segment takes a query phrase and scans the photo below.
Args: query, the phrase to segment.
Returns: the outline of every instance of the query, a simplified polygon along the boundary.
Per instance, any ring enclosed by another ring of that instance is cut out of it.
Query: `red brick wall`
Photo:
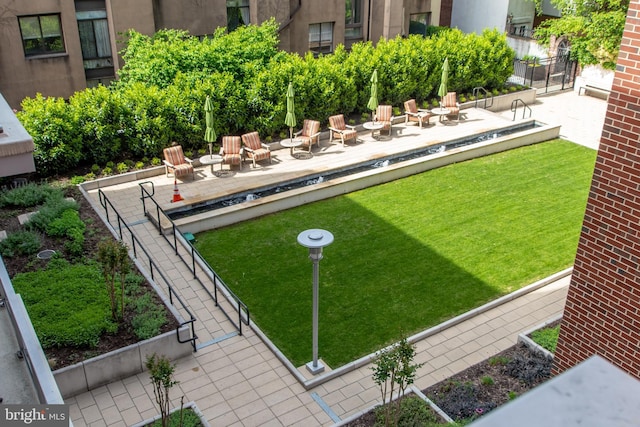
[[[566,305],[555,360],[554,372],[560,373],[594,354],[598,354],[640,379],[640,111],[640,0],[631,0],[601,140]]]

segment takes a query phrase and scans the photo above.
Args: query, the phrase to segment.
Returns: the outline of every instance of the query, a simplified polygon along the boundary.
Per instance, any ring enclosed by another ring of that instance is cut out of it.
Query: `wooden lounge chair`
[[[418,109],[414,98],[404,102],[405,114],[405,123],[409,122],[407,121],[417,122],[422,129],[422,123],[426,122],[427,126],[429,124],[429,120],[432,115],[428,110]]]
[[[391,136],[392,128],[392,123],[393,119],[392,112],[392,105],[378,105],[376,112],[376,121],[383,124],[381,131],[389,132],[387,133]]]
[[[253,167],[256,168],[256,162],[263,160],[268,159],[271,164],[271,153],[268,145],[261,142],[258,132],[254,132],[243,134],[241,138],[244,145],[244,151],[247,158],[251,159],[253,163]]]
[[[311,152],[312,145],[315,143],[319,146],[320,125],[320,121],[305,119],[303,123],[302,129],[294,134],[296,138],[302,141],[302,146],[308,146],[308,151]]]
[[[242,162],[243,152],[241,138],[240,136],[223,136],[222,141],[222,146],[219,153],[223,157],[222,164],[235,165],[239,165],[240,169],[242,169]]]
[[[332,142],[333,138],[340,138],[343,148],[346,141],[352,139],[357,143],[357,133],[354,126],[346,125],[343,113],[329,117],[330,143]]]
[[[446,96],[443,97],[441,103],[441,107],[446,108],[451,111],[447,116],[449,117],[456,116],[456,120],[459,120],[460,109],[460,105],[457,101],[456,92],[448,92]]]
[[[170,172],[174,174],[174,178],[180,178],[184,176],[191,175],[194,180],[194,168],[192,164],[192,160],[184,156],[182,148],[179,144],[163,149],[164,158],[163,162],[165,167],[165,173],[168,178]]]

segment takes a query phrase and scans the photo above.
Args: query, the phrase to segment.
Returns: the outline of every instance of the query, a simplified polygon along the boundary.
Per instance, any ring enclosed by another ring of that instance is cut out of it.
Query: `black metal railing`
[[[493,104],[493,93],[492,93],[488,91],[483,87],[475,87],[472,93],[475,99],[475,104],[474,108],[478,108],[479,97],[482,93],[483,97],[484,104],[483,108],[485,109],[490,108]],[[487,100],[490,99],[490,102],[487,106]]]
[[[151,222],[156,226],[160,234],[170,245],[174,249],[176,254],[190,270],[193,276],[221,310],[230,322],[237,328],[239,335],[242,335],[242,324],[249,325],[250,321],[249,309],[240,299],[224,282],[197,250],[183,234],[155,200],[153,196],[155,192],[153,182],[147,181],[139,183],[141,190],[141,197],[144,215],[150,218]],[[224,295],[237,312],[237,323],[219,304],[219,290]],[[213,283],[213,290],[209,289],[199,274],[198,265],[203,276],[207,276],[207,282]],[[148,212],[145,200],[149,200],[153,203],[155,213]],[[181,245],[187,253],[186,259],[180,250]],[[173,238],[168,238],[164,231],[170,232]],[[144,186],[150,184],[151,192]],[[180,238],[182,245],[177,244]]]
[[[128,232],[128,236],[131,242],[134,258],[139,259],[138,252],[142,251],[146,258],[146,263],[148,263],[149,273],[151,277],[157,284],[160,278],[161,284],[166,286],[170,303],[175,306],[174,299],[178,301],[183,310],[187,313],[189,319],[181,323],[176,329],[178,342],[183,343],[191,342],[194,352],[197,351],[196,344],[197,336],[195,332],[195,323],[196,319],[182,299],[175,291],[172,285],[163,272],[152,259],[149,253],[128,225],[122,218],[111,202],[106,196],[103,191],[99,189],[98,192],[100,205],[104,208],[107,221],[111,225],[109,217],[109,207],[112,210],[116,217],[118,237],[123,242],[124,235],[124,231]],[[190,324],[191,330],[191,338],[184,340],[181,339],[179,333],[180,328],[186,324]]]
[[[569,54],[564,54],[553,57],[541,59],[535,57],[527,60],[521,59],[514,61],[514,73],[510,79],[510,81],[536,88],[544,88],[547,93],[550,87],[557,87],[562,90],[573,87],[577,73],[578,63],[571,59]]]
[[[523,108],[523,119],[525,118],[525,114],[528,109],[529,113],[529,117],[531,117],[532,110],[531,109],[522,99],[518,98],[511,102],[511,110],[514,114],[513,120],[515,121],[517,109],[519,104],[522,104]]]

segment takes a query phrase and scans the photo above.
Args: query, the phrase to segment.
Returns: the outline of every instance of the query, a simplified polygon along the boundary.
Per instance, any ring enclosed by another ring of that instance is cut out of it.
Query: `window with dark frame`
[[[61,53],[66,53],[62,33],[60,14],[48,14],[46,15],[38,15],[18,17],[24,52],[26,57]]]
[[[309,24],[309,50],[316,55],[320,54],[331,53],[333,50],[333,22],[325,22],[327,23]]]
[[[112,56],[106,11],[90,11],[86,12],[77,12],[76,16],[78,23],[82,54],[84,60],[94,59],[111,58]]]
[[[76,11],[76,16],[78,27],[84,68],[87,79],[92,79],[108,77],[113,77],[115,73],[113,65],[111,43],[108,25],[106,10],[101,9],[97,10]]]
[[[227,31],[230,32],[236,29],[241,26],[249,25],[250,21],[249,4],[249,0],[226,0],[227,10]]]
[[[362,39],[362,0],[345,0],[345,39]]]
[[[430,25],[431,13],[427,12],[425,13],[410,14],[409,34],[418,34],[423,36],[427,36],[427,30]]]

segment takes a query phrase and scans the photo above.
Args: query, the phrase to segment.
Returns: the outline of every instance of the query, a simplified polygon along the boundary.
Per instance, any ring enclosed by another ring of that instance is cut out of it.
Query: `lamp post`
[[[300,245],[309,248],[309,257],[313,263],[313,313],[312,338],[313,360],[306,364],[307,369],[314,375],[318,374],[324,371],[324,366],[318,362],[318,316],[319,294],[319,262],[322,258],[322,248],[332,243],[334,239],[333,234],[328,231],[320,229],[310,229],[302,232],[298,235],[297,240]]]

